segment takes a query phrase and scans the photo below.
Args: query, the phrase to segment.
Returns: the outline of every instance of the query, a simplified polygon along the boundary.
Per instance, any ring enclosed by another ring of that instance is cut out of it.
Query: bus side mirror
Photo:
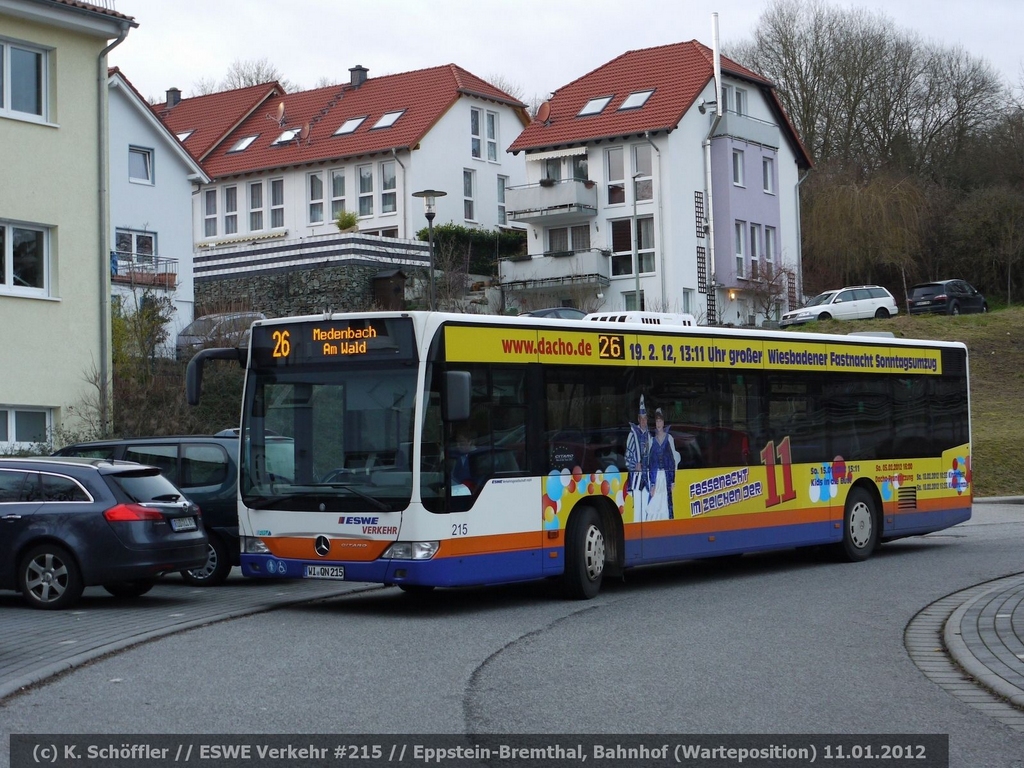
[[[249,350],[240,348],[210,348],[201,350],[189,361],[186,371],[186,398],[189,405],[193,406],[198,405],[201,394],[202,377],[204,364],[207,359],[214,359],[235,360],[245,369]]]
[[[470,410],[472,386],[472,377],[469,371],[447,371],[445,381],[445,397],[442,404],[442,418],[446,421],[464,421],[470,417]]]

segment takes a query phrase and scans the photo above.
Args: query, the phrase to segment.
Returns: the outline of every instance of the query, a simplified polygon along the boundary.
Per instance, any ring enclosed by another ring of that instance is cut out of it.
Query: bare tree
[[[220,84],[220,90],[228,90],[277,81],[286,91],[296,90],[296,86],[284,78],[276,66],[270,63],[267,58],[263,58],[245,61],[236,59],[230,66],[225,77]]]

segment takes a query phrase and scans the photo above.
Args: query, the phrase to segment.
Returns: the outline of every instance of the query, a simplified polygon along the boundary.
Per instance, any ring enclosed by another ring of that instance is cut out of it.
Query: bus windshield
[[[300,367],[289,370],[250,371],[242,424],[243,445],[240,484],[243,500],[249,508],[306,511],[343,512],[366,510],[392,511],[404,508],[411,499],[411,454],[416,385],[415,368],[390,366],[350,368]]]

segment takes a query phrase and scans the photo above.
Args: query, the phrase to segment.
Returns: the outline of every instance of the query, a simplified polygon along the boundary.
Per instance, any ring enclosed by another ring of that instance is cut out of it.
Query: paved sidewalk
[[[288,580],[274,581],[245,579],[237,568],[227,582],[219,587],[201,588],[188,585],[176,575],[165,577],[145,596],[134,599],[120,599],[110,596],[101,588],[87,588],[79,605],[67,611],[43,611],[28,607],[17,592],[0,592],[0,701],[22,689],[110,653],[159,637],[215,622],[351,592],[385,588],[378,585],[351,582]]]

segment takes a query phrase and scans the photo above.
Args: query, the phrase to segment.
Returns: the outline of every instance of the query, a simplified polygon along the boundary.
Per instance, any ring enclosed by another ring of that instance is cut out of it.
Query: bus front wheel
[[[879,538],[878,517],[875,499],[868,491],[862,488],[853,488],[849,494],[845,506],[843,526],[843,538],[838,550],[842,558],[850,562],[859,562],[867,559],[878,545]]]
[[[562,579],[563,594],[570,599],[591,599],[597,595],[601,587],[605,565],[606,550],[604,527],[599,513],[592,507],[581,507],[574,512],[570,518],[566,531],[565,546],[565,569]]]

